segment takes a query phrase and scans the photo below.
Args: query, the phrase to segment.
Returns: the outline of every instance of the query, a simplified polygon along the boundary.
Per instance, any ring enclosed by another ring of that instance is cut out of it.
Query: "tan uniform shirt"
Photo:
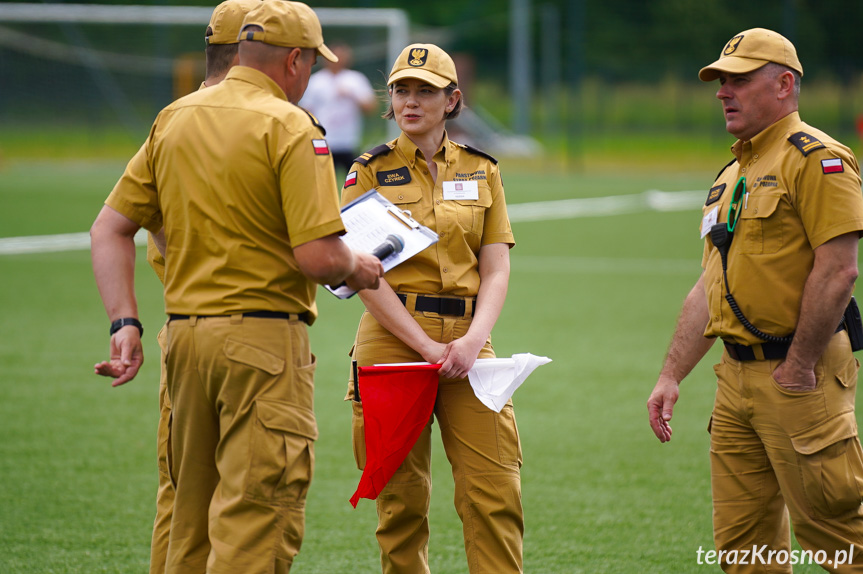
[[[163,286],[165,282],[165,262],[164,258],[156,246],[152,233],[147,233],[147,261],[153,269]],[[140,154],[146,154],[148,143],[146,142],[137,153]],[[198,90],[206,88],[206,83],[202,82]]]
[[[719,222],[726,222],[734,188],[741,176],[746,176],[746,193],[740,200],[740,214],[728,256],[728,279],[731,292],[747,319],[760,330],[771,335],[784,336],[793,332],[797,326],[804,285],[814,263],[814,249],[831,239],[846,233],[863,231],[863,201],[858,163],[850,150],[824,133],[802,122],[796,111],[775,123],[748,142],[737,141],[731,149],[738,159],[722,172],[711,189],[703,212],[706,221],[714,211]],[[704,336],[719,336],[731,342],[749,345],[765,342],[746,330],[728,305],[720,255],[707,234],[703,256],[704,282],[710,315]],[[710,224],[702,221],[702,234]]]
[[[405,263],[387,272],[386,279],[396,292],[476,296],[479,288],[478,255],[482,245],[497,243],[515,244],[506,209],[503,184],[496,161],[485,154],[449,140],[446,134],[440,148],[433,158],[438,170],[436,183],[431,177],[424,157],[417,147],[404,133],[399,138],[364,155],[353,166],[342,193],[342,205],[346,204],[373,188],[401,209],[409,211],[414,219],[438,233],[440,240]],[[478,199],[445,199],[443,190],[445,182],[477,181]]]
[[[105,203],[154,233],[165,227],[167,245],[165,279],[166,312],[172,314],[219,315],[258,310],[316,314],[315,298],[316,286],[299,271],[292,247],[344,230],[340,217],[332,161],[322,133],[305,112],[290,103],[275,82],[257,70],[236,65],[220,85],[190,94],[165,108],[156,119],[146,145],[146,154],[136,154]]]

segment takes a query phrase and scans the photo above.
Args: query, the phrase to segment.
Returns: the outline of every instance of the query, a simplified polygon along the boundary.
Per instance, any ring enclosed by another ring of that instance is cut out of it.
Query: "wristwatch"
[[[116,320],[111,323],[109,335],[113,335],[123,327],[131,325],[137,327],[141,336],[143,335],[143,327],[141,323],[137,318],[130,317],[128,318],[121,318]]]

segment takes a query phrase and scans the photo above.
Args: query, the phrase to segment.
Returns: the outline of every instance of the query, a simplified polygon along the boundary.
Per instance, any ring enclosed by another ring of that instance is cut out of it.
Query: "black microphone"
[[[399,235],[391,234],[386,237],[383,243],[377,246],[371,253],[381,261],[394,254],[399,253],[403,250],[405,245],[403,240]]]
[[[394,254],[399,253],[405,248],[404,240],[399,235],[391,234],[386,237],[384,241],[372,250],[371,254],[373,255],[381,261]],[[347,285],[345,282],[342,283],[334,288],[338,289]]]

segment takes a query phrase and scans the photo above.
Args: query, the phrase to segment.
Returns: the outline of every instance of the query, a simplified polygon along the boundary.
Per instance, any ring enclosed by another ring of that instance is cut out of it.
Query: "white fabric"
[[[477,359],[468,374],[468,378],[476,396],[482,403],[492,410],[500,412],[515,391],[537,367],[551,362],[551,358],[532,355],[528,353],[514,354],[511,358]]]
[[[336,75],[327,69],[323,69],[311,75],[305,94],[298,104],[315,115],[326,131],[326,137],[331,150],[335,152],[356,152],[362,133],[362,112],[359,103],[373,101],[375,97],[374,91],[368,79],[361,73],[354,70],[342,70]]]

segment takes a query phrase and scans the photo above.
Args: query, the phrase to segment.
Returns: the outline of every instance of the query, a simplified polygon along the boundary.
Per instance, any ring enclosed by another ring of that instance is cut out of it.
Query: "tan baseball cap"
[[[434,87],[443,88],[452,83],[458,83],[455,65],[451,57],[438,46],[431,44],[412,44],[405,48],[397,58],[389,76],[387,85],[391,85],[398,80],[406,78],[416,78],[427,82]]]
[[[773,31],[761,28],[754,28],[740,33],[732,38],[725,46],[718,60],[708,66],[701,69],[698,77],[705,82],[713,81],[719,77],[720,72],[739,74],[750,72],[759,68],[770,62],[781,64],[795,70],[803,76],[802,66],[797,56],[796,50],[792,43],[781,35]]]
[[[215,44],[238,44],[238,37],[245,15],[253,8],[260,4],[262,0],[226,0],[217,6],[214,10],[207,28],[205,36],[206,45]]]
[[[337,62],[338,58],[323,42],[322,30],[318,17],[310,7],[304,3],[284,0],[264,0],[249,12],[244,19],[239,36],[240,41],[257,41],[276,46],[296,48],[313,48],[326,59],[332,62]],[[245,31],[251,25],[262,27],[263,31]]]

